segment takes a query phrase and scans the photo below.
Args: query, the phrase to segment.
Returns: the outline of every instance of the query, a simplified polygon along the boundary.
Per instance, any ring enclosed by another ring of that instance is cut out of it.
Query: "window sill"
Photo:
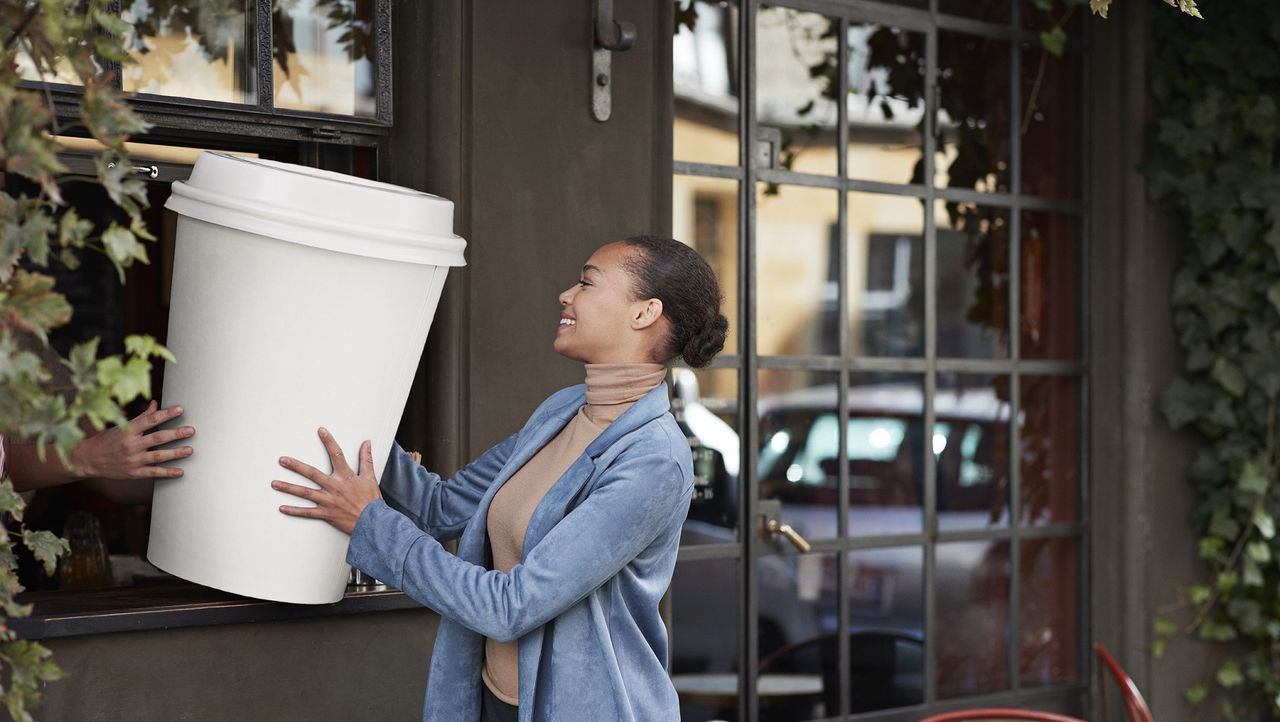
[[[326,605],[296,605],[247,598],[184,582],[171,581],[153,585],[72,592],[34,592],[21,595],[17,601],[35,605],[31,617],[7,619],[7,624],[21,638],[34,640],[121,632],[157,630],[214,625],[268,622],[408,609],[422,609],[421,605],[400,591],[388,588],[367,590],[350,587],[342,600]]]

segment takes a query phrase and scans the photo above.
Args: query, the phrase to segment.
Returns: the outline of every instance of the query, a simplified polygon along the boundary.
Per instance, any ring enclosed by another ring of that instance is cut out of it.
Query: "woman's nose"
[[[563,306],[567,306],[571,302],[576,285],[571,287],[562,292],[559,296],[559,301]]]

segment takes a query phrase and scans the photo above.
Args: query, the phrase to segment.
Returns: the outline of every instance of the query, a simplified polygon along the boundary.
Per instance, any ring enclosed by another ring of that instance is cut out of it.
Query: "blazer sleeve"
[[[365,508],[353,531],[347,557],[351,564],[396,587],[423,604],[485,636],[501,642],[512,641],[555,618],[619,572],[651,544],[674,520],[687,514],[693,479],[670,455],[649,454],[627,460],[615,459],[594,490],[559,522],[509,573],[488,570],[447,553],[438,542],[382,503],[376,501]]]
[[[399,445],[394,443],[380,482],[380,491],[388,506],[409,518],[417,528],[438,539],[450,539],[458,537],[474,514],[480,500],[513,452],[518,434],[514,434],[487,451],[447,480],[428,470],[411,458]]]

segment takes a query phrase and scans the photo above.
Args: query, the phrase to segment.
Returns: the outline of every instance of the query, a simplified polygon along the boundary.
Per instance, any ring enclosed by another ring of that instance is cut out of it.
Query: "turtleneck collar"
[[[611,423],[635,402],[660,384],[666,377],[666,366],[654,363],[613,363],[609,364],[586,364],[586,396],[587,406],[582,409],[591,421],[606,424]]]

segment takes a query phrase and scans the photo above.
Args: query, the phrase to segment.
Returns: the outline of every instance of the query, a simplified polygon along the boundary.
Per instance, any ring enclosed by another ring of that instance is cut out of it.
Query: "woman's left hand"
[[[281,506],[279,510],[286,515],[324,520],[347,535],[352,532],[359,517],[367,505],[381,498],[378,481],[373,470],[371,442],[366,440],[360,448],[359,473],[352,472],[337,441],[322,427],[318,434],[329,455],[333,469],[330,475],[292,457],[281,457],[280,465],[312,481],[321,488],[317,489],[276,480],[271,483],[273,488],[311,502],[315,507]]]

